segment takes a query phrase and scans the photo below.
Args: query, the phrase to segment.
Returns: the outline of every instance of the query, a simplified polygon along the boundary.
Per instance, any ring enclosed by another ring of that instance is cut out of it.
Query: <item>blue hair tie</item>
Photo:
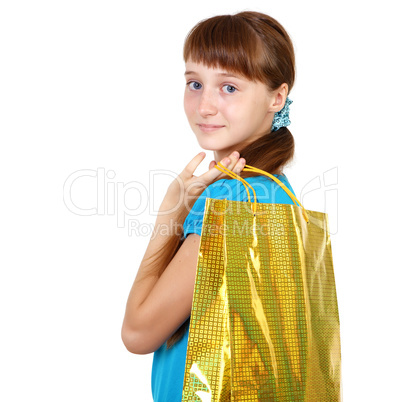
[[[285,127],[291,124],[291,122],[289,119],[289,105],[294,101],[290,100],[287,96],[286,101],[284,106],[279,112],[275,113],[274,118],[272,123],[271,132],[276,131],[281,127]]]

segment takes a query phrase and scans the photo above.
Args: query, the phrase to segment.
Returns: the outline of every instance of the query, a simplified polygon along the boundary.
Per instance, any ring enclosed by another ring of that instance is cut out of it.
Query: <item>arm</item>
[[[157,281],[153,279],[152,284],[148,284],[151,290],[144,303],[138,306],[137,311],[130,311],[128,303],[126,315],[136,314],[136,320],[132,328],[128,330],[128,320],[124,319],[123,334],[122,338],[127,349],[133,353],[142,354],[151,353],[158,349],[177,329],[187,318],[190,314],[195,280],[199,243],[200,245],[200,236],[196,234],[190,234],[184,242],[171,262]],[[134,303],[135,289],[146,290],[139,286],[133,286],[129,297]]]
[[[190,315],[194,288],[200,237],[196,234],[189,234],[160,277],[156,274],[161,268],[148,263],[147,259],[158,249],[162,249],[171,233],[167,234],[159,231],[160,227],[170,226],[185,206],[178,207],[176,211],[166,214],[162,213],[176,206],[181,198],[181,192],[184,191],[184,197],[189,198],[198,197],[207,185],[220,176],[221,172],[213,168],[213,161],[210,165],[210,170],[199,177],[194,177],[193,173],[205,155],[199,154],[189,163],[182,173],[178,176],[179,180],[172,183],[162,203],[150,241],[128,297],[121,334],[123,342],[130,352],[138,354],[145,354],[154,352],[169,338]],[[238,158],[230,156],[231,162],[223,164],[228,168],[238,173],[243,169],[244,163],[238,162]]]

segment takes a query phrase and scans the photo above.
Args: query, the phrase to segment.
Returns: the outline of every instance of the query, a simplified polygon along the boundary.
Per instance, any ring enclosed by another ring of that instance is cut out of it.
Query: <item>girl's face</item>
[[[189,60],[186,64],[185,78],[187,82],[184,97],[184,108],[190,125],[197,138],[199,145],[205,150],[214,150],[214,157],[217,162],[234,151],[252,142],[263,135],[270,132],[274,113],[278,111],[283,107],[286,97],[280,99],[282,92],[271,94],[266,85],[260,82],[254,82],[236,73],[229,73],[221,68],[213,69],[199,63],[195,63]]]

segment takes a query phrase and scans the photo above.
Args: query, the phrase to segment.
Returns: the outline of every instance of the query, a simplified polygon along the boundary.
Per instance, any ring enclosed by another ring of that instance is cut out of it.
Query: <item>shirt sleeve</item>
[[[183,225],[184,237],[185,239],[189,233],[195,233],[201,236],[202,226],[205,208],[206,198],[213,198],[220,199],[227,198],[228,190],[228,186],[224,186],[226,179],[221,179],[212,184],[206,188],[196,201],[193,206],[191,210],[185,220]]]

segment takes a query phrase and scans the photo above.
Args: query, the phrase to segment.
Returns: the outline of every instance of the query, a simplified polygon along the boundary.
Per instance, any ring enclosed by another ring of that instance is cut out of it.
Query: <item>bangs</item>
[[[263,53],[261,40],[251,26],[243,19],[234,15],[224,15],[210,18],[199,22],[189,33],[186,38],[183,51],[184,61],[186,62],[190,60],[197,63],[201,63],[210,68],[221,68],[233,73],[234,72],[238,73],[253,81],[264,81],[263,66]]]

